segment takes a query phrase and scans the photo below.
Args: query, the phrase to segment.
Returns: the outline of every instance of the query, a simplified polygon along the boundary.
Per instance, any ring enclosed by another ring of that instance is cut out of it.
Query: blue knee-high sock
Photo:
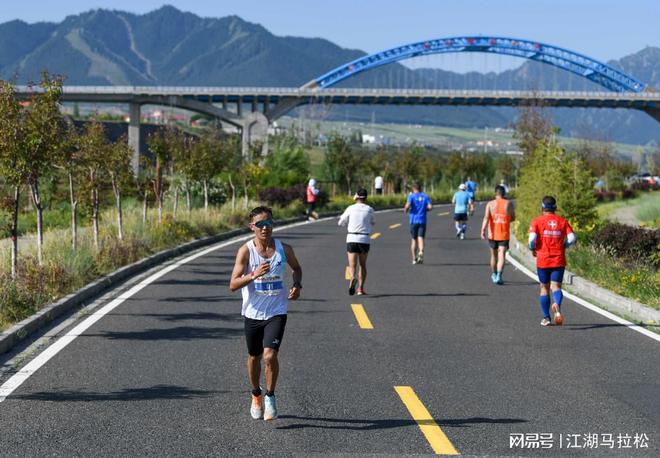
[[[541,308],[543,315],[543,317],[549,317],[550,315],[550,299],[548,295],[539,295],[539,300]]]
[[[563,298],[563,294],[561,289],[559,289],[552,292],[553,300],[558,306],[562,306],[561,305]]]
[[[466,224],[462,224],[461,229],[463,233],[465,233],[467,228],[467,225]]]

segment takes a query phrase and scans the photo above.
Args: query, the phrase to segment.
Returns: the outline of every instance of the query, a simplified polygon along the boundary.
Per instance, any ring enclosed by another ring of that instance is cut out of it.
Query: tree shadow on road
[[[58,402],[87,402],[110,401],[139,401],[163,399],[188,399],[209,397],[218,393],[226,393],[226,391],[217,391],[197,390],[175,385],[157,385],[147,388],[125,388],[121,390],[107,393],[89,392],[74,390],[51,391],[51,392],[44,391],[11,396],[12,399]]]
[[[376,298],[399,297],[461,297],[488,296],[488,294],[472,293],[394,293],[390,294],[370,294],[365,297],[370,298]]]
[[[309,417],[281,415],[280,419],[302,420],[309,423],[296,423],[276,428],[279,429],[296,429],[313,428],[347,430],[356,430],[360,431],[369,430],[376,430],[396,428],[421,425],[435,425],[451,427],[469,427],[474,424],[513,424],[526,423],[528,420],[517,418],[497,418],[471,417],[463,419],[441,419],[416,421],[411,419],[392,419],[376,420],[342,419],[318,417]],[[318,422],[331,423],[325,425]]]
[[[153,283],[153,285],[188,285],[211,286],[224,286],[227,284],[227,280],[231,274],[231,269],[226,271],[217,273],[217,278],[203,280],[199,279],[178,279],[172,278],[165,280],[160,280]]]
[[[112,316],[114,317],[119,316],[155,318],[161,320],[170,322],[179,321],[213,320],[232,321],[242,322],[242,317],[236,313],[224,314],[209,312],[185,313],[111,313],[106,316]]]
[[[109,331],[97,334],[84,334],[84,337],[97,337],[106,338],[112,340],[125,340],[156,341],[168,340],[177,341],[185,341],[207,339],[228,339],[242,337],[244,332],[242,328],[229,328],[217,327],[213,328],[199,327],[178,327],[166,329],[152,329],[137,331]]]

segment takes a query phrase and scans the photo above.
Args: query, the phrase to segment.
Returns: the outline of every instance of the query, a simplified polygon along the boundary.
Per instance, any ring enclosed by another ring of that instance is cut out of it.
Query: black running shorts
[[[499,241],[489,239],[488,242],[492,250],[498,249],[499,247],[503,247],[507,249],[508,251],[509,247],[509,240],[505,240]]]
[[[458,222],[465,221],[469,220],[468,219],[468,214],[466,213],[455,213],[453,219]]]
[[[349,242],[351,243],[347,243],[347,252],[350,253],[364,254],[368,253],[370,248],[370,244],[362,243],[357,243]]]
[[[264,347],[279,350],[284,333],[287,319],[287,315],[277,315],[266,320],[257,320],[244,317],[244,324],[245,334],[249,355],[254,356],[259,356],[263,354]]]
[[[410,232],[413,239],[415,239],[419,237],[425,237],[426,228],[426,224],[424,223],[417,223],[413,224],[410,224]]]

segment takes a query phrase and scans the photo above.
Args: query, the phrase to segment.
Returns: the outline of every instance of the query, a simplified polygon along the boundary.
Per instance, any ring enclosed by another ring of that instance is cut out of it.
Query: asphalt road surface
[[[280,418],[271,422],[252,420],[249,414],[250,395],[245,366],[246,352],[242,326],[240,293],[230,294],[228,283],[238,243],[219,249],[173,269],[120,304],[56,354],[0,403],[0,456],[196,456],[348,454],[403,455],[446,453],[483,456],[660,456],[660,343],[567,300],[564,303],[565,326],[541,328],[536,282],[508,265],[503,287],[491,284],[487,245],[478,236],[480,215],[471,220],[466,241],[455,239],[448,206],[439,206],[430,215],[424,265],[410,265],[408,222],[401,211],[376,214],[378,237],[373,240],[365,296],[348,296],[346,276],[345,230],[333,219],[278,231],[275,236],[292,245],[304,269],[302,300],[289,303],[289,317],[280,355],[281,371],[277,390]],[[373,329],[361,328],[356,313],[361,310]]]

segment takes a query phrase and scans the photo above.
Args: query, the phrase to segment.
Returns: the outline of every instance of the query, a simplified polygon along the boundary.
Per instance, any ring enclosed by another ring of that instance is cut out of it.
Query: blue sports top
[[[452,201],[455,205],[454,213],[457,214],[468,213],[468,204],[471,199],[469,192],[465,191],[459,191],[454,194]]]
[[[410,194],[407,199],[407,202],[410,206],[409,210],[410,214],[409,219],[410,224],[425,224],[427,220],[427,206],[432,203],[428,195],[422,192]]]

